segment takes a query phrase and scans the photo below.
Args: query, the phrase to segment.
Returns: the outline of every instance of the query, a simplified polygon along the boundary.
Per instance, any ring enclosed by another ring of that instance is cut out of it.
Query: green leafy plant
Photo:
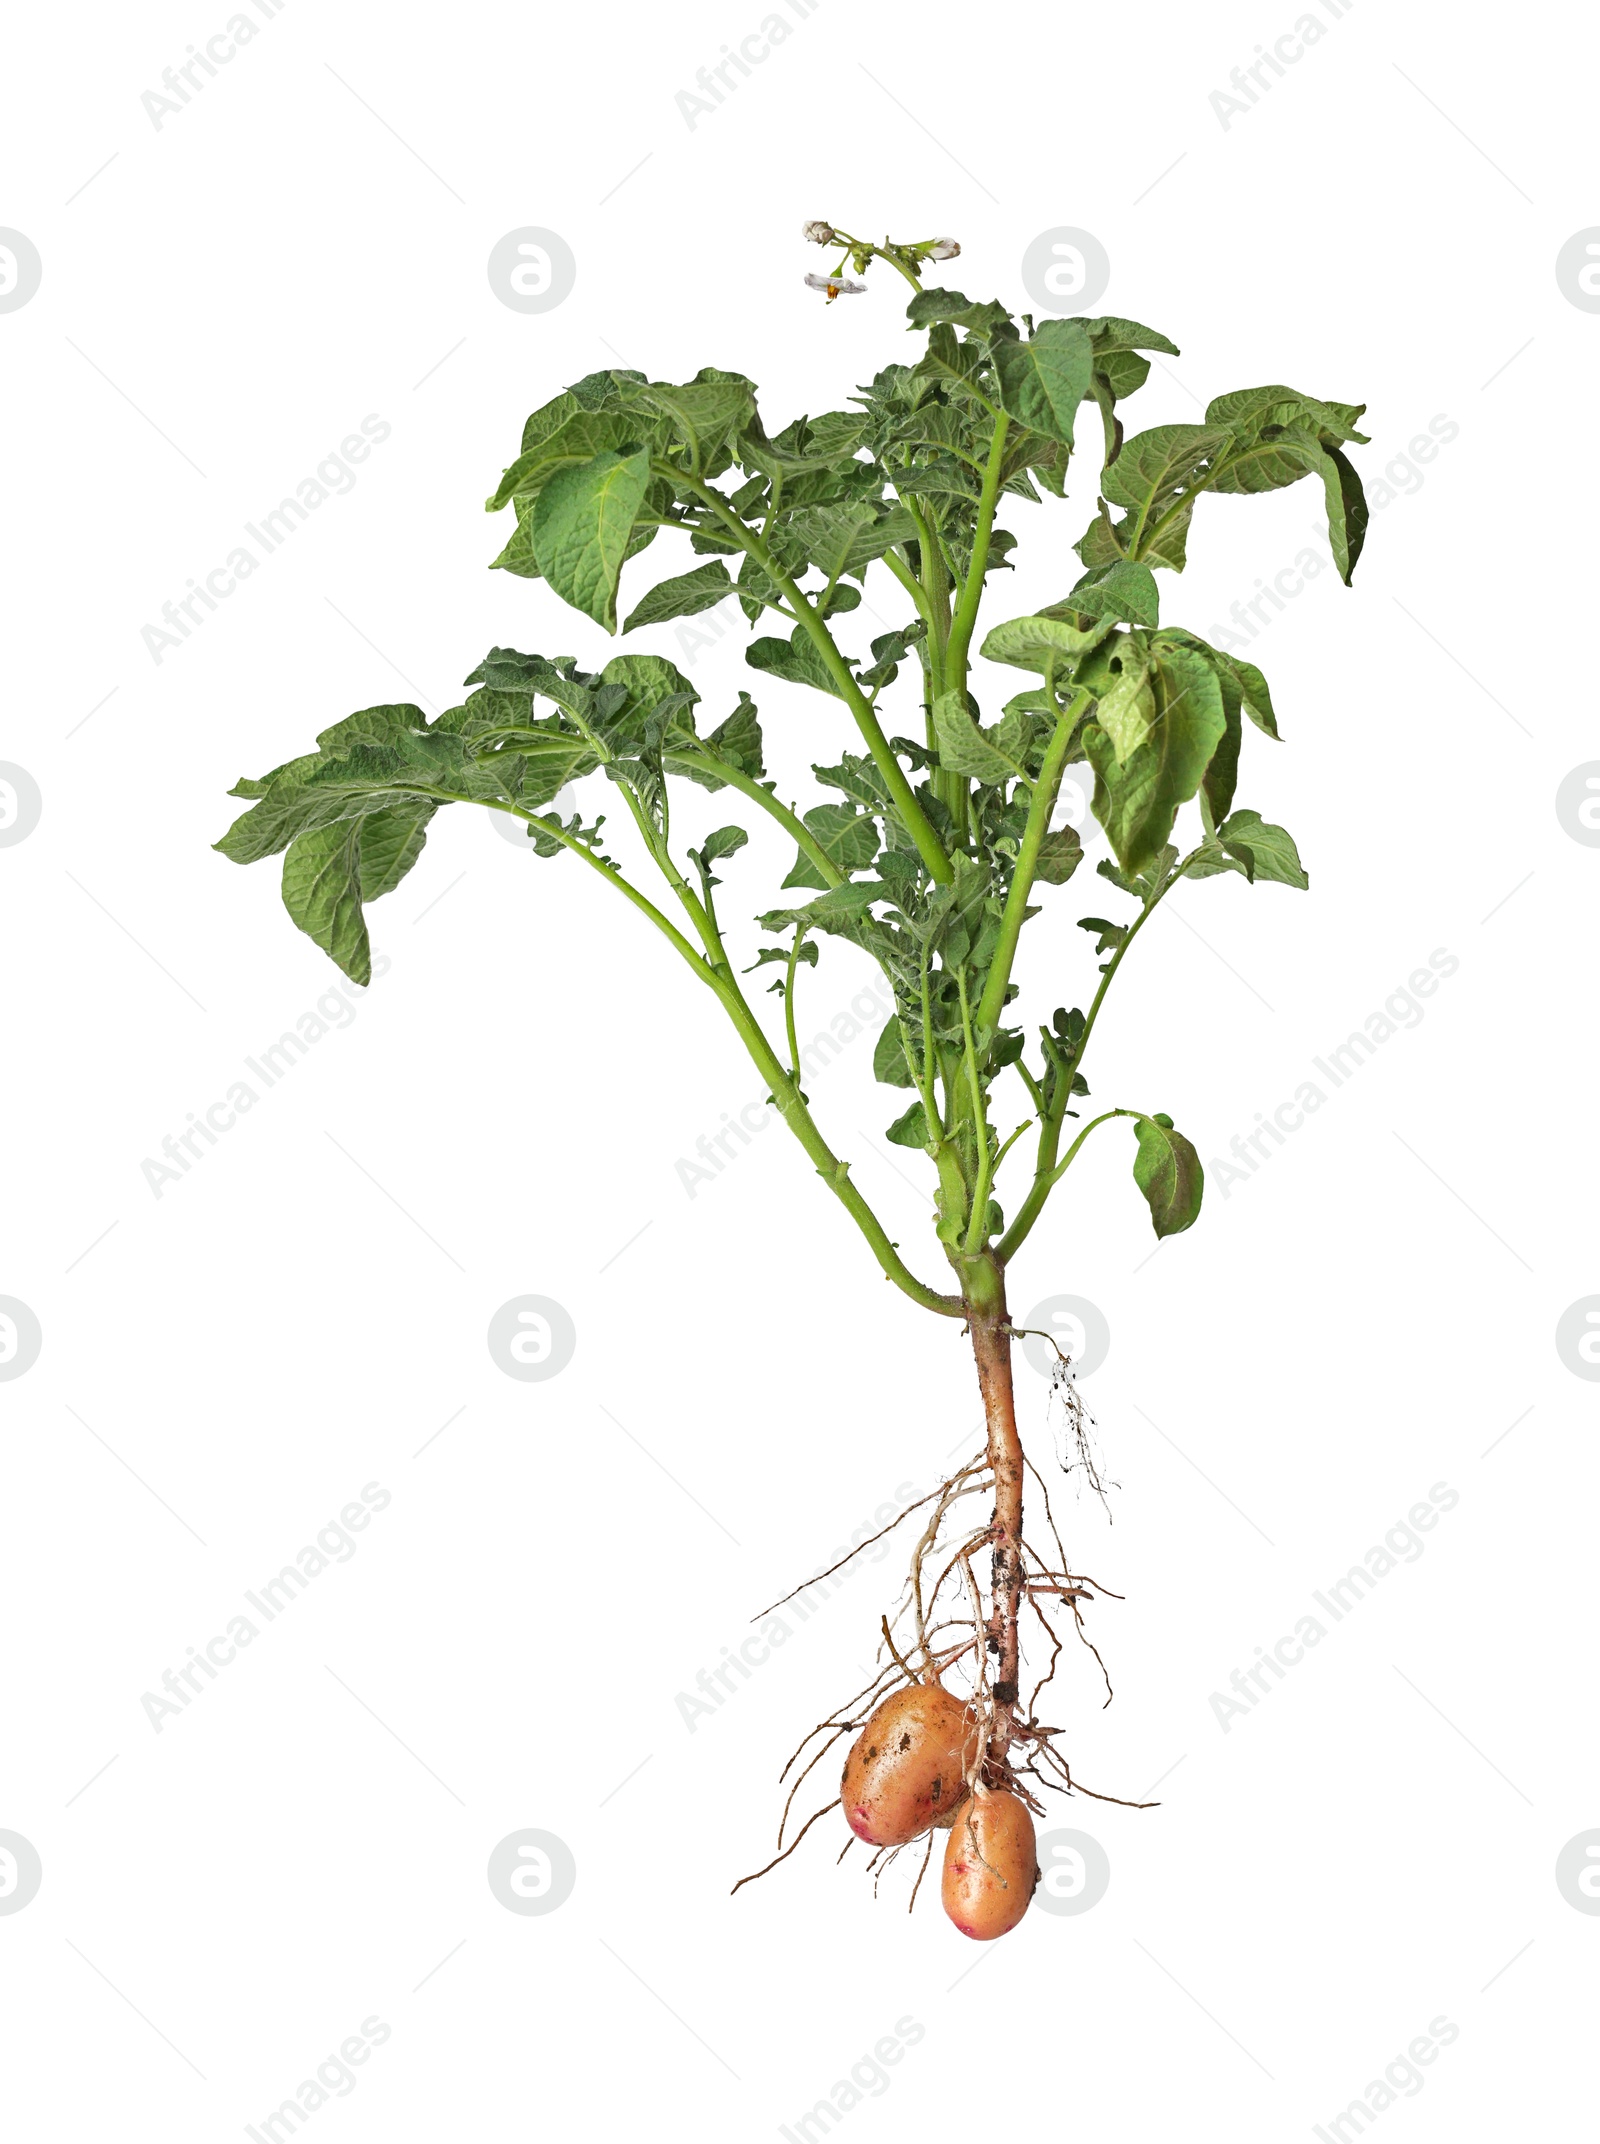
[[[237,863],[283,852],[283,899],[294,921],[359,984],[371,973],[366,911],[417,863],[434,812],[464,802],[523,821],[534,850],[626,901],[722,1009],[788,1127],[890,1281],[912,1304],[969,1332],[987,1421],[985,1447],[930,1496],[905,1595],[883,1628],[885,1671],[818,1733],[859,1736],[850,1765],[878,1781],[885,1709],[958,1674],[966,1739],[895,1743],[893,1789],[846,1786],[846,1818],[882,1854],[951,1821],[945,1903],[969,1934],[1002,1933],[1030,1876],[1018,1846],[1006,1877],[981,1840],[1021,1837],[998,1797],[1036,1809],[1042,1785],[1082,1786],[1023,1686],[1022,1616],[1030,1607],[1059,1653],[1049,1613],[1081,1621],[1092,1584],[1023,1541],[1025,1459],[1014,1413],[1006,1272],[1090,1136],[1121,1119],[1132,1129],[1132,1172],[1159,1238],[1189,1229],[1202,1205],[1202,1168],[1192,1143],[1142,1094],[1082,1118],[1086,1062],[1112,987],[1134,945],[1178,882],[1226,873],[1301,889],[1307,881],[1290,834],[1235,801],[1245,723],[1276,740],[1274,704],[1259,669],[1162,620],[1159,575],[1180,573],[1202,501],[1319,483],[1335,562],[1348,583],[1367,517],[1348,455],[1362,409],[1273,385],[1219,395],[1202,418],[1125,435],[1122,409],[1172,342],[1131,319],[1030,317],[921,282],[926,265],[959,251],[950,239],[875,244],[815,223],[805,235],[843,252],[837,271],[806,279],[834,300],[881,260],[909,283],[913,355],[886,365],[844,408],[768,430],[749,379],[710,366],[680,385],[617,368],[587,376],[534,411],[488,505],[516,522],[495,566],[549,587],[608,634],[616,632],[623,570],[663,533],[686,540],[693,563],[636,595],[623,633],[736,600],[752,629],[746,662],[811,736],[824,698],[841,718],[846,748],[813,769],[820,800],[785,802],[751,694],[710,723],[688,678],[659,654],[618,654],[599,668],[498,647],[469,675],[465,700],[430,722],[415,705],[375,705],[324,730],[314,751],[234,789],[249,805],[217,846]],[[876,1076],[908,1098],[887,1137],[924,1155],[933,1175],[934,1240],[904,1257],[820,1125],[802,1083],[795,1000],[824,943],[880,968],[896,1008],[876,1043]],[[1081,917],[1088,1000],[1025,1023],[1013,977],[1022,933],[1081,863],[1079,835],[1054,820],[1065,768],[1086,761],[1111,855],[1097,867],[1120,915]],[[1065,499],[1069,479],[1095,509],[1075,547],[1083,570],[1056,602],[979,629],[980,614],[1017,540],[999,516]],[[764,817],[793,843],[794,863],[739,951],[721,910],[751,827]],[[874,568],[905,621],[862,646],[854,614]],[[690,847],[674,832],[688,786],[718,796],[733,815]],[[620,808],[622,837],[554,800],[583,782]],[[973,656],[1026,680],[996,711],[979,705]],[[1013,1204],[1001,1205],[1002,1170],[1031,1131]],[[962,1530],[957,1504],[976,1493],[992,1499],[986,1521]],[[765,976],[782,1019],[764,1019],[750,974]],[[992,1912],[972,1900],[991,1879],[1012,1896]]]

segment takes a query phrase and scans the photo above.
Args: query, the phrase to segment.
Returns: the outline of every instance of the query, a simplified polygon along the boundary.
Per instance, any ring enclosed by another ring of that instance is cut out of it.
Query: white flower
[[[826,246],[834,243],[835,235],[833,229],[826,221],[813,220],[805,223],[802,228],[802,236],[808,242]]]
[[[863,293],[867,287],[864,283],[839,276],[825,277],[809,273],[804,279],[807,287],[825,292],[829,303],[842,294],[851,295]]]
[[[929,247],[926,257],[931,261],[941,261],[957,257],[961,250],[959,242],[949,237],[940,237]]]

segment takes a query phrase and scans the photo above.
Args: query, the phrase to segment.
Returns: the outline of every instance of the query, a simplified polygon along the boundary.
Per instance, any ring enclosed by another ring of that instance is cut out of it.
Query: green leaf
[[[1149,565],[1120,557],[1085,574],[1066,597],[1048,609],[1046,615],[1059,615],[1079,625],[1102,619],[1154,628],[1159,622],[1159,589]]]
[[[1263,674],[1257,667],[1234,655],[1219,655],[1217,660],[1233,670],[1240,684],[1243,706],[1257,726],[1276,741],[1280,736],[1268,686]]]
[[[1268,426],[1294,426],[1311,429],[1324,444],[1369,443],[1369,438],[1356,429],[1355,420],[1364,414],[1365,406],[1329,403],[1277,384],[1254,389],[1234,391],[1214,399],[1205,412],[1205,423],[1225,426],[1242,437]]]
[[[1041,844],[1035,874],[1036,881],[1049,884],[1062,884],[1069,880],[1082,860],[1083,853],[1080,835],[1073,827],[1068,825],[1047,831]]]
[[[290,843],[284,857],[282,889],[284,903],[293,921],[355,982],[365,987],[371,980],[370,944],[362,904],[392,890],[415,862],[423,846],[435,804],[415,802],[343,820],[304,832]]]
[[[1125,765],[1154,729],[1158,716],[1156,687],[1151,665],[1136,635],[1115,663],[1113,680],[1096,703],[1096,719],[1111,739],[1118,761]]]
[[[240,781],[232,794],[255,800],[215,846],[220,852],[241,865],[278,852],[303,833],[344,820],[419,801],[418,790],[443,791],[458,799],[510,798],[523,763],[504,769],[477,763],[469,739],[447,728],[449,713],[430,727],[420,709],[409,705],[388,705],[362,711],[320,733],[317,751],[284,764],[263,778]]]
[[[556,428],[529,441],[525,434],[524,451],[504,472],[500,484],[486,502],[487,511],[497,511],[512,499],[533,500],[558,470],[589,461],[604,451],[640,445],[640,431],[652,428],[635,417],[615,412],[587,412],[573,406]]]
[[[988,334],[999,324],[1010,321],[1012,317],[997,301],[970,302],[962,293],[936,289],[918,291],[907,306],[907,318],[912,330],[926,329],[942,322]]]
[[[1175,356],[1182,354],[1177,346],[1162,334],[1136,322],[1114,316],[1083,319],[1082,323],[1093,335],[1097,356],[1118,351],[1152,351]]]
[[[915,1083],[907,1063],[899,1017],[891,1016],[880,1033],[875,1046],[873,1058],[873,1073],[879,1082],[901,1088],[912,1088]]]
[[[716,829],[708,836],[699,850],[688,851],[707,869],[715,862],[742,849],[750,839],[745,827],[735,824]]]
[[[931,1143],[922,1102],[918,1100],[886,1130],[885,1137],[891,1143],[914,1149],[926,1149]]]
[[[1239,860],[1251,882],[1261,880],[1285,884],[1303,891],[1310,886],[1293,839],[1284,829],[1263,821],[1255,811],[1237,810],[1218,830],[1218,839],[1227,853]]]
[[[1218,465],[1210,487],[1220,493],[1252,494],[1283,488],[1310,473],[1322,478],[1330,544],[1340,576],[1348,586],[1363,543],[1367,521],[1366,501],[1357,473],[1337,449],[1325,449],[1310,432],[1284,429],[1250,440]]]
[[[308,831],[289,844],[283,860],[282,897],[292,920],[357,983],[364,986],[371,980],[370,946],[362,909],[359,886],[361,821],[358,817]]]
[[[1164,515],[1172,511],[1183,494],[1207,472],[1212,461],[1232,444],[1232,435],[1222,426],[1175,424],[1153,428],[1126,441],[1118,457],[1105,468],[1101,480],[1105,498],[1129,511],[1123,548],[1143,552],[1146,537],[1152,535]]]
[[[622,628],[624,632],[704,611],[724,600],[733,590],[734,584],[725,565],[717,558],[696,569],[658,584],[649,591],[626,619]]]
[[[1140,1117],[1135,1124],[1137,1147],[1133,1170],[1135,1182],[1149,1204],[1155,1234],[1161,1238],[1185,1231],[1199,1217],[1205,1178],[1197,1152],[1189,1140],[1174,1130],[1171,1119],[1160,1113],[1154,1117]]]
[[[577,466],[558,471],[543,487],[533,514],[533,542],[538,565],[556,594],[613,633],[616,628],[616,597],[618,581],[636,519],[650,481],[650,459],[647,450],[626,454],[607,452]]]
[[[1006,413],[1033,431],[1072,446],[1074,413],[1088,394],[1093,368],[1093,345],[1086,327],[1078,320],[1049,319],[1041,323],[1028,342],[999,340],[993,349],[1001,404]]]
[[[1077,926],[1096,937],[1095,951],[1097,956],[1116,952],[1126,940],[1130,926],[1095,917],[1080,918]]]
[[[842,874],[868,868],[877,857],[880,845],[875,819],[847,804],[823,803],[802,813],[803,823]],[[782,882],[783,887],[813,887],[824,890],[830,885],[804,851],[800,851],[788,876]]]
[[[742,376],[707,367],[691,382],[679,386],[653,382],[628,388],[626,404],[666,418],[673,431],[691,448],[702,465],[710,460],[731,433],[745,426],[755,415],[754,384]]]
[[[719,756],[752,778],[760,779],[764,773],[762,736],[756,703],[741,689],[737,708],[711,734],[707,742]]]
[[[1193,796],[1227,725],[1221,691],[1213,668],[1194,652],[1172,647],[1151,656],[1149,675],[1157,705],[1148,733],[1124,761],[1119,758],[1111,735],[1097,722],[1084,731],[1083,747],[1096,775],[1093,809],[1123,870],[1136,875],[1154,861],[1170,836],[1178,809]]]
[[[892,898],[892,889],[878,880],[851,880],[829,890],[803,907],[770,911],[758,918],[761,927],[769,931],[784,931],[798,922],[809,928],[848,933],[867,916],[872,903]]]
[[[767,636],[754,640],[746,647],[745,660],[749,666],[802,685],[843,698],[838,685],[826,667],[819,653],[803,627],[797,627],[788,640]]]
[[[931,711],[941,766],[949,772],[995,787],[1016,778],[1023,770],[997,749],[989,734],[978,727],[969,711],[966,694],[957,688],[937,696]]]
[[[869,563],[894,546],[916,540],[916,527],[906,509],[896,507],[883,517],[869,501],[808,506],[789,515],[783,525],[802,547],[805,557],[831,582],[846,572],[860,577]]]
[[[619,738],[642,739],[652,716],[676,711],[678,706],[696,704],[700,698],[685,675],[667,658],[653,654],[626,653],[610,658],[600,676],[602,686],[621,687],[619,704],[600,718],[609,733]]]
[[[1041,614],[1006,621],[990,629],[980,651],[985,659],[1049,676],[1066,670],[1103,639],[1114,621],[1103,620],[1089,630],[1080,630],[1061,619]]]
[[[394,890],[416,862],[425,843],[427,826],[438,806],[419,801],[363,815],[360,822],[359,894],[364,905]]]

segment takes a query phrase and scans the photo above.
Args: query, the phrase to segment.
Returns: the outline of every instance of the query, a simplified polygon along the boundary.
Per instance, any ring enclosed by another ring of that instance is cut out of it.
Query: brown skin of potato
[[[875,1846],[897,1845],[918,1836],[958,1806],[965,1793],[963,1747],[974,1735],[962,1701],[936,1683],[908,1685],[891,1694],[872,1715],[847,1757],[841,1781],[841,1800],[847,1822],[857,1837]]]
[[[1038,1875],[1034,1826],[1030,1813],[1018,1797],[1004,1790],[980,1793],[952,1828],[945,1852],[941,1887],[944,1910],[960,1932],[976,1940],[991,1940],[1012,1930],[1020,1921],[1030,1904]]]

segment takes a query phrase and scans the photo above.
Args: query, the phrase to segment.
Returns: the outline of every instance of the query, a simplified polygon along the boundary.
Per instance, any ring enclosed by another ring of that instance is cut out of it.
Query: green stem
[[[1066,1154],[1054,1168],[1049,1179],[1048,1188],[1052,1188],[1065,1174],[1092,1131],[1100,1125],[1118,1118],[1128,1117],[1138,1119],[1143,1118],[1147,1113],[1120,1108],[1115,1108],[1102,1113],[1084,1126],[1069,1148]]]
[[[997,415],[979,501],[971,560],[955,611],[947,651],[947,689],[965,689],[971,641],[980,605],[1000,487],[1005,444],[1011,420],[1003,413]]]
[[[1079,716],[1092,698],[1085,689],[1079,687],[1058,717],[1057,727],[1047,747],[1030,803],[1029,813],[1002,916],[999,941],[976,1017],[979,1032],[996,1030],[1001,1019],[1007,991],[1043,843],[1056,802],[1070,744]]]
[[[674,753],[693,758],[711,772],[759,805],[794,839],[800,849],[819,871],[829,887],[845,883],[845,876],[796,813],[784,804],[766,787],[722,757],[702,741],[692,749],[674,747]]]
[[[907,564],[891,549],[882,554],[883,562],[911,597],[929,630],[929,645],[931,649],[934,629],[934,616],[926,592]]]
[[[992,1178],[993,1160],[981,1081],[978,1070],[971,1017],[964,971],[958,969],[957,976],[962,1016],[966,1066],[971,1097],[978,1158],[977,1176],[970,1209],[964,1251],[966,1256],[972,1257],[985,1239],[989,1188]]]
[[[856,1223],[886,1275],[912,1299],[924,1307],[953,1318],[965,1315],[959,1297],[943,1295],[919,1280],[903,1263],[879,1220],[849,1178],[848,1165],[832,1153],[799,1092],[798,1081],[784,1070],[732,975],[718,938],[714,958],[703,957],[646,897],[556,821],[492,799],[467,800],[420,786],[408,793],[435,796],[440,802],[477,801],[537,826],[583,860],[649,918],[716,995],[768,1086],[777,1107],[824,1179]],[[699,906],[685,885],[681,887],[691,913]]]
[[[1183,874],[1181,864],[1140,914],[1105,968],[1076,1048],[1058,1073],[1057,1093],[1051,1108],[1041,1123],[1034,1178],[1023,1205],[998,1247],[997,1255],[1003,1264],[1011,1259],[1032,1230],[1050,1194],[1055,1178],[1056,1156],[1066,1109],[1071,1098],[1071,1083],[1081,1065],[1108,990],[1130,947],[1165,895]]]
[[[888,1278],[919,1305],[955,1319],[965,1316],[960,1297],[943,1295],[922,1282],[906,1267],[878,1219],[849,1178],[849,1165],[833,1154],[800,1095],[797,1083],[785,1072],[738,989],[717,975],[709,977],[744,1044],[768,1084],[775,1104],[826,1183],[853,1218]]]
[[[929,600],[933,622],[931,638],[933,643],[930,675],[935,691],[944,690],[946,675],[946,656],[950,627],[950,593],[946,563],[937,530],[915,499],[905,502],[918,531],[918,541],[922,559],[922,578]]]
[[[512,804],[490,799],[464,799],[444,790],[408,786],[406,793],[432,797],[441,802],[477,801],[487,808],[515,816],[557,840],[626,897],[638,910],[646,916],[688,962],[702,981],[713,982],[713,974],[706,960],[655,905],[608,863],[596,855],[588,845],[567,832],[556,819],[543,817]]]
[[[700,497],[787,598],[846,704],[932,877],[939,883],[953,883],[953,867],[915,797],[901,765],[890,748],[873,711],[822,619],[793,578],[784,572],[765,546],[711,486],[686,477],[683,472],[663,463],[658,473]]]
[[[790,1078],[797,1086],[800,1078],[800,1059],[795,1016],[795,984],[801,949],[807,934],[804,926],[798,926],[787,965],[785,985],[785,1018],[787,1039],[790,1055]]]

